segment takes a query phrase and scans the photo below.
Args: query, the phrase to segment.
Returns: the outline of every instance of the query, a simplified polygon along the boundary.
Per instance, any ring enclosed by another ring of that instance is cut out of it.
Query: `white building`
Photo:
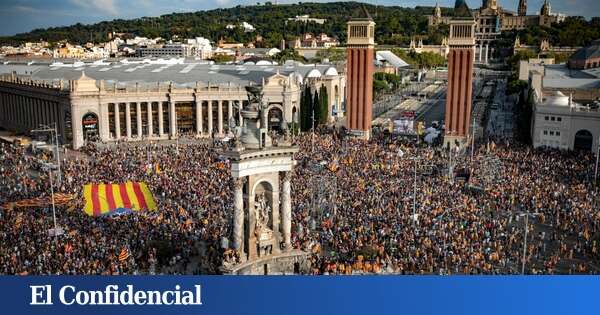
[[[532,121],[532,138],[534,147],[548,147],[569,150],[590,150],[597,153],[600,138],[600,111],[595,105],[587,106],[574,102],[571,96],[567,96],[559,91],[555,91],[545,94],[536,92]]]
[[[0,64],[0,127],[16,133],[27,133],[41,124],[58,123],[60,142],[70,144],[77,150],[87,141],[98,139],[103,142],[175,139],[183,134],[201,137],[223,137],[228,135],[231,118],[239,116],[241,109],[249,103],[245,86],[261,86],[268,106],[268,129],[279,129],[283,123],[299,122],[301,93],[306,84],[315,90],[323,85],[327,88],[332,110],[329,115],[342,116],[332,107],[342,105],[345,88],[345,74],[340,74],[329,64],[310,65],[289,62],[284,65],[269,64],[243,65],[217,65],[199,62],[185,62],[178,60],[155,62],[151,60],[138,61],[115,62],[32,64],[25,62],[9,62]]]
[[[193,39],[187,39],[187,44],[190,48],[190,54],[193,56],[200,57],[200,59],[210,59],[212,56],[212,46],[209,40],[205,38],[201,37],[197,37]]]
[[[244,21],[245,22],[240,23],[239,25],[231,24],[226,25],[226,29],[231,30],[232,30],[238,27],[242,28],[246,33],[253,32],[255,31],[255,27],[252,25]]]
[[[302,16],[297,16],[293,18],[288,18],[288,21],[302,22],[304,23],[313,22],[317,24],[323,24],[327,21],[326,19],[312,18],[311,19],[310,15],[300,15]]]
[[[139,57],[160,57],[164,56],[177,57],[187,57],[191,55],[191,51],[189,46],[184,44],[176,43],[171,44],[167,44],[160,46],[161,45],[138,48],[136,52]]]

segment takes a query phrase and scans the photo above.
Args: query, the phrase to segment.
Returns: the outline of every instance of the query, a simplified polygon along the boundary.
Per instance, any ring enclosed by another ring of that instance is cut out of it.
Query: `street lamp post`
[[[50,132],[53,139],[55,143],[55,147],[56,155],[55,153],[56,162],[58,173],[57,179],[58,183],[62,182],[61,168],[60,155],[59,149],[58,136],[57,123],[55,122],[49,125],[40,125],[41,128],[39,129],[32,130],[32,132]]]
[[[417,183],[417,161],[418,157],[415,157],[414,160],[414,180],[413,199],[413,224],[416,224],[416,203]]]
[[[523,248],[522,263],[521,274],[523,275],[525,274],[525,270],[527,251],[527,245],[528,227],[528,223],[529,213],[527,210],[527,214],[525,216],[525,224],[524,239]]]
[[[311,152],[314,152],[314,141],[315,123],[315,116],[314,107],[312,110],[312,126],[311,143]]]
[[[598,176],[598,172],[600,156],[600,136],[599,139],[597,149],[596,160],[595,171],[594,180],[597,185]]]
[[[473,117],[472,126],[472,131],[471,155],[471,164],[473,161],[474,155],[475,137],[475,117]]]
[[[48,170],[50,183],[51,195],[51,200],[53,216],[54,230],[54,234],[55,238],[58,234],[58,231],[56,218],[55,209],[55,202],[53,185],[52,170],[49,168]]]
[[[526,262],[527,250],[528,229],[528,227],[529,216],[536,216],[540,215],[537,213],[531,214],[530,215],[528,207],[526,213],[521,214],[521,216],[525,216],[525,223],[524,221],[525,229],[524,233],[523,250],[522,259],[521,274],[524,275],[525,273]]]

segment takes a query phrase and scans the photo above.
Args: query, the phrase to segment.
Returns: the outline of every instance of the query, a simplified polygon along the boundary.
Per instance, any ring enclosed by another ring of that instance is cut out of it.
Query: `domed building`
[[[486,64],[493,54],[489,47],[491,41],[493,41],[504,31],[524,29],[533,25],[549,26],[553,23],[561,23],[564,19],[564,15],[558,14],[553,14],[548,0],[545,0],[538,14],[532,15],[527,15],[527,5],[526,0],[519,0],[518,13],[504,9],[498,5],[497,0],[483,0],[480,9],[470,11],[476,22],[476,61]],[[452,16],[442,16],[440,7],[436,4],[433,14],[428,17],[428,23],[430,27],[442,24],[449,24]],[[465,0],[456,0],[454,8],[455,15],[464,13],[465,8],[467,8]]]
[[[568,150],[580,150],[597,152],[600,140],[600,116],[599,103],[596,101],[585,105],[575,102],[572,95],[566,95],[562,92],[558,91],[553,91],[546,93],[536,91],[534,97],[535,99],[533,111],[531,135],[534,147],[547,147]]]
[[[268,110],[268,129],[281,129],[282,123],[299,122],[301,93],[307,85],[314,90],[323,86],[327,89],[330,121],[344,115],[346,75],[329,64],[306,65],[295,62],[287,62],[282,65],[265,61],[250,62],[243,64],[219,65],[192,60],[172,62],[168,60],[129,60],[106,62],[101,64],[78,62],[73,63],[9,62],[0,65],[0,128],[19,134],[27,134],[41,124],[57,123],[60,142],[75,149],[82,147],[88,141],[100,141],[106,143],[120,141],[157,141],[177,138],[183,135],[199,137],[226,138],[231,133],[230,124],[249,103],[245,86],[261,86]]]

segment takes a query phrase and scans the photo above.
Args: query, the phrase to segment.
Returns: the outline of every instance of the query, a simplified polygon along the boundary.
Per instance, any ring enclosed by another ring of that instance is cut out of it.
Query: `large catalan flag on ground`
[[[91,216],[99,216],[109,214],[119,209],[129,209],[134,211],[145,210],[156,210],[156,205],[152,195],[146,184],[142,182],[128,182],[120,184],[86,184],[84,187],[84,197],[85,201],[84,212]]]

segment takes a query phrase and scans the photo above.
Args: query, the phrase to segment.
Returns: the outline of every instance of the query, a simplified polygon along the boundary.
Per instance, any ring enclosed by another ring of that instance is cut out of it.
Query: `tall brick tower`
[[[469,135],[470,122],[471,118],[473,69],[475,37],[475,22],[464,2],[462,2],[459,9],[455,9],[456,15],[450,22],[450,31],[449,42],[450,50],[448,56],[448,86],[445,109],[445,128],[444,145],[459,146],[461,147],[467,144],[467,139]]]
[[[362,17],[354,18],[348,22],[347,45],[347,91],[346,95],[347,109],[347,127],[352,135],[369,140],[370,136],[372,116],[372,103],[373,75],[374,45],[375,23],[364,7],[362,7]]]

